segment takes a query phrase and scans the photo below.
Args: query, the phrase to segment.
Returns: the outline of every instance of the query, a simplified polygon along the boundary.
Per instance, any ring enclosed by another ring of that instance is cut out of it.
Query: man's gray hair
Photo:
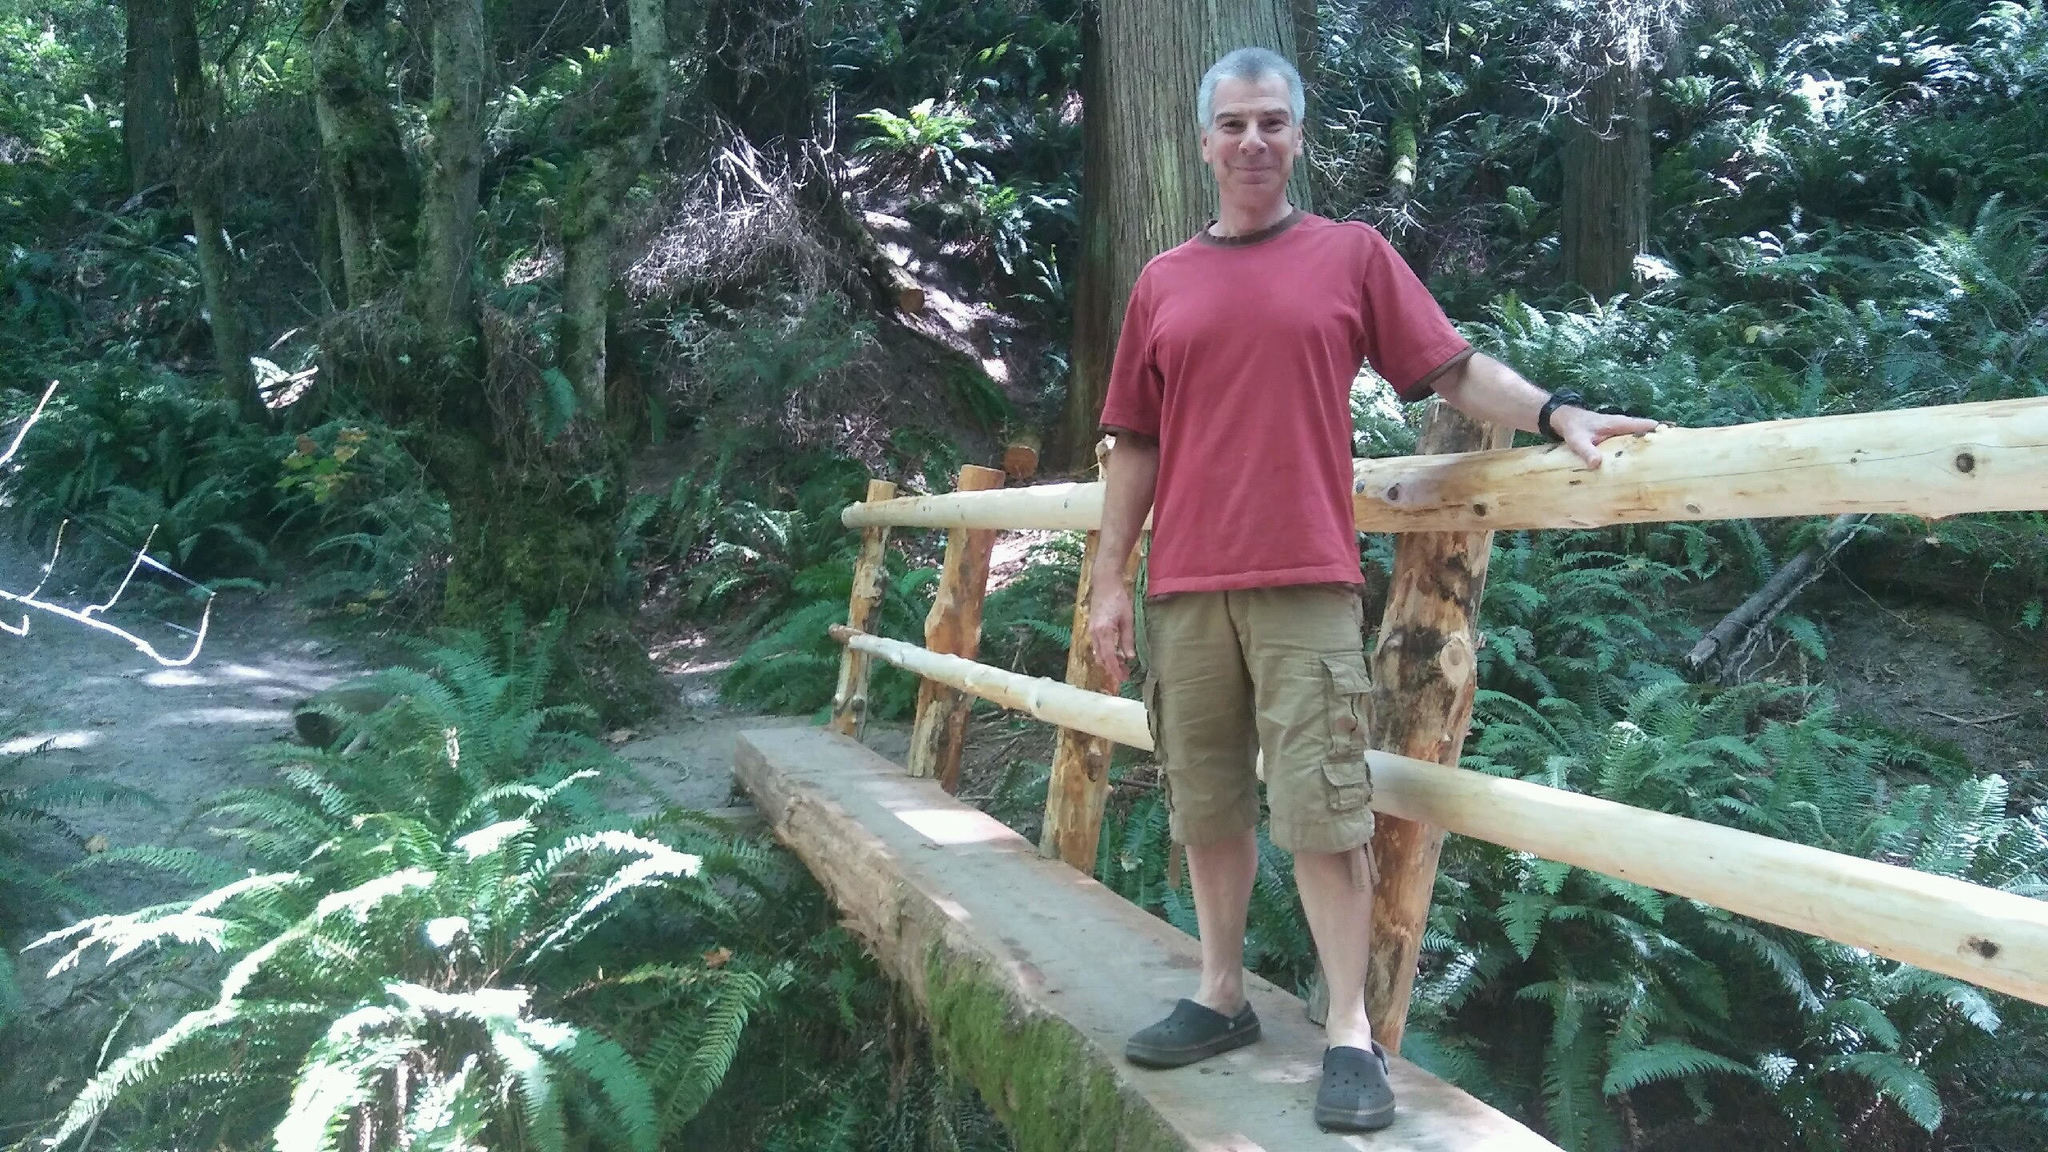
[[[1200,127],[1205,131],[1211,127],[1215,89],[1225,77],[1254,82],[1277,76],[1288,84],[1291,110],[1296,124],[1300,125],[1305,115],[1305,91],[1302,79],[1296,68],[1278,53],[1261,47],[1245,47],[1231,51],[1213,64],[1204,75],[1198,89],[1197,110]]]

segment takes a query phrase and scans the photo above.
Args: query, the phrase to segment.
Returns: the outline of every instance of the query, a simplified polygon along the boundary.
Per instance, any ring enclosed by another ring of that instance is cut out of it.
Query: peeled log
[[[853,574],[847,626],[858,631],[867,631],[880,611],[886,577],[885,559],[889,529],[886,525],[864,528]],[[841,734],[858,735],[865,719],[870,664],[866,653],[850,646],[842,656],[828,727]],[[887,501],[894,497],[897,485],[890,481],[870,480],[866,492],[868,501]]]
[[[1422,823],[1700,901],[1776,925],[1827,938],[2037,1003],[2048,1004],[2048,903],[1985,887],[1523,781],[1498,777],[1378,751],[1369,751],[1375,812]],[[832,626],[833,639],[908,670],[1048,722],[1081,729],[1148,751],[1152,746],[1143,704],[1015,673]]]
[[[1388,601],[1373,656],[1372,745],[1387,752],[1456,767],[1468,729],[1477,683],[1477,615],[1490,557],[1491,531],[1408,533],[1398,538]],[[1393,816],[1377,820],[1372,847],[1377,864],[1371,957],[1367,978],[1367,1003],[1374,1036],[1390,1050],[1399,1050],[1444,835],[1444,829]],[[1513,428],[1479,424],[1439,401],[1431,404],[1417,448],[1424,454],[1506,449],[1513,439]]]
[[[1039,848],[1041,856],[1060,859],[1085,874],[1094,872],[1103,812],[1110,789],[1107,775],[1113,752],[1113,741],[1080,730],[1062,727],[1059,732],[1049,778],[1047,803]],[[1072,620],[1072,635],[1066,674],[1067,684],[1114,697],[1119,685],[1111,684],[1095,655],[1086,627],[1093,590],[1093,573],[1099,545],[1099,532],[1087,534]],[[1127,590],[1132,586],[1139,563],[1139,550],[1134,548],[1122,576]]]
[[[925,647],[972,660],[978,652],[983,608],[996,532],[989,530],[955,530],[949,533],[940,579],[926,623]],[[921,683],[908,756],[910,775],[939,778],[947,792],[957,792],[961,757],[971,701],[953,688],[927,680]],[[1000,489],[1006,479],[1003,471],[967,464],[961,471],[956,489],[963,492]]]
[[[1709,429],[1667,428],[1645,436],[1619,437],[1602,445],[1603,468],[1589,472],[1562,446],[1548,445],[1502,451],[1355,461],[1355,512],[1360,532],[1462,531],[1597,527],[1611,524],[1891,512],[1935,518],[1967,513],[2038,510],[2048,506],[2048,400],[2039,398],[1779,421]],[[850,527],[881,525],[1094,531],[1101,518],[1101,484],[1048,484],[994,494],[929,496],[848,507],[841,519]]]
[[[1036,432],[1026,431],[1013,436],[1005,446],[1002,466],[1011,483],[1020,484],[1029,482],[1036,476],[1040,458],[1041,439]]]

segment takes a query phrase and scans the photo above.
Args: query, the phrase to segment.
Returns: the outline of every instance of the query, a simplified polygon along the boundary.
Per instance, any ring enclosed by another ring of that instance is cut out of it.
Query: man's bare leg
[[[1194,999],[1203,1006],[1232,1017],[1245,1006],[1243,954],[1249,902],[1258,864],[1256,834],[1250,830],[1236,837],[1199,846],[1186,846],[1186,859],[1197,915],[1202,957],[1201,987]],[[1360,981],[1362,1001],[1362,967]]]
[[[1373,898],[1363,847],[1336,853],[1299,853],[1295,860],[1296,883],[1321,962],[1330,997],[1325,1034],[1329,1045],[1370,1049],[1372,1035],[1365,1008],[1364,989],[1370,950]],[[1205,970],[1208,952],[1206,924],[1204,928]]]

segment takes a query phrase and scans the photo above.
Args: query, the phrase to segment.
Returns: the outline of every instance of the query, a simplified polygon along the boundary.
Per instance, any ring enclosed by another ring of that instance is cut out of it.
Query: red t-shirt
[[[1157,438],[1161,450],[1149,567],[1149,594],[1322,583],[1362,583],[1353,510],[1351,385],[1365,360],[1407,401],[1426,397],[1425,378],[1469,347],[1395,249],[1371,226],[1300,213],[1256,236],[1226,242],[1204,233],[1150,260],[1134,286],[1117,348],[1101,424]]]

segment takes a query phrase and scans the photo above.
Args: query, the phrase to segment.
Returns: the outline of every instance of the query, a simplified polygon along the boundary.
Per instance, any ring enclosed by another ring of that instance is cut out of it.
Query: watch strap
[[[1561,441],[1562,437],[1556,433],[1552,426],[1551,419],[1553,414],[1558,408],[1568,406],[1583,406],[1584,398],[1579,392],[1572,390],[1564,390],[1552,393],[1539,410],[1536,428],[1545,439],[1553,441]]]

